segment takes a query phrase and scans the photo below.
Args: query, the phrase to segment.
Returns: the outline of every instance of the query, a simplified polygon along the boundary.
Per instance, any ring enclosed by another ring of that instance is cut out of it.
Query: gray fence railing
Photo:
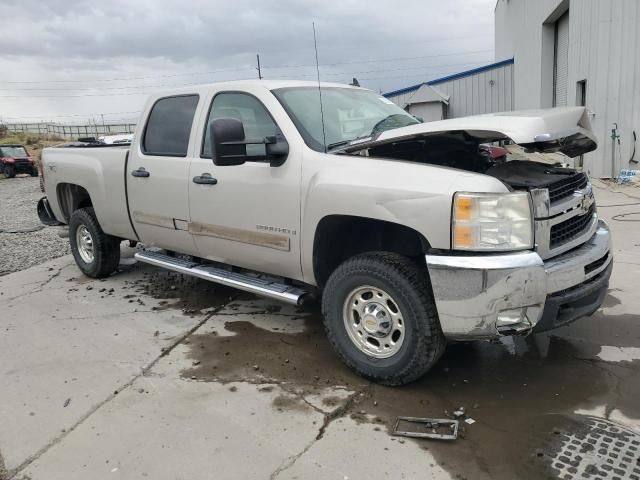
[[[113,135],[134,133],[136,124],[131,123],[115,124],[67,125],[53,123],[5,123],[1,126],[5,126],[10,133],[27,133],[56,136],[68,139],[76,139],[80,137],[96,137],[104,135]]]

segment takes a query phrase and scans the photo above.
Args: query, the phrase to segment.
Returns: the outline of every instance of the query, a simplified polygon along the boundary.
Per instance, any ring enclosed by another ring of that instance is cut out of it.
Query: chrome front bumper
[[[552,328],[560,325],[555,321],[562,311],[562,324],[592,313],[599,307],[607,287],[612,265],[611,238],[608,226],[600,220],[597,229],[591,238],[580,247],[545,261],[535,252],[521,252],[509,254],[469,256],[451,256],[427,255],[426,260],[442,329],[446,337],[453,340],[484,339],[496,338],[502,335],[523,334],[531,331]],[[535,328],[544,317],[544,328]]]

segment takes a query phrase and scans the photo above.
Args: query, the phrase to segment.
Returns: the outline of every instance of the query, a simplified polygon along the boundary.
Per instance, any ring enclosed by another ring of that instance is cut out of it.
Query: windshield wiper
[[[330,151],[343,146],[348,145],[349,145],[363,141],[366,141],[371,139],[371,135],[367,135],[358,137],[349,140],[345,140],[333,143],[327,145],[327,151]]]

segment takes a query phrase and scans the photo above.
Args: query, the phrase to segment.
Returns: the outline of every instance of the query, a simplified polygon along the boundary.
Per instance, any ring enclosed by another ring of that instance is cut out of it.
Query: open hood
[[[405,127],[384,131],[377,136],[359,139],[333,151],[349,153],[400,141],[415,139],[426,136],[459,132],[464,132],[466,137],[476,140],[478,144],[502,140],[509,140],[531,151],[543,153],[562,153],[570,157],[575,157],[597,149],[597,143],[592,131],[586,107],[562,107],[550,109],[508,112],[488,114],[412,125]]]

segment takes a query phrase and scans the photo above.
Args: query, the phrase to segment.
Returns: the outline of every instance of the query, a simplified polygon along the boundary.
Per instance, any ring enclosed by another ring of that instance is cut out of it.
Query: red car
[[[9,178],[13,178],[18,173],[28,173],[32,176],[38,176],[38,169],[35,161],[30,157],[23,145],[13,144],[15,145],[0,145],[0,172],[4,173]]]

